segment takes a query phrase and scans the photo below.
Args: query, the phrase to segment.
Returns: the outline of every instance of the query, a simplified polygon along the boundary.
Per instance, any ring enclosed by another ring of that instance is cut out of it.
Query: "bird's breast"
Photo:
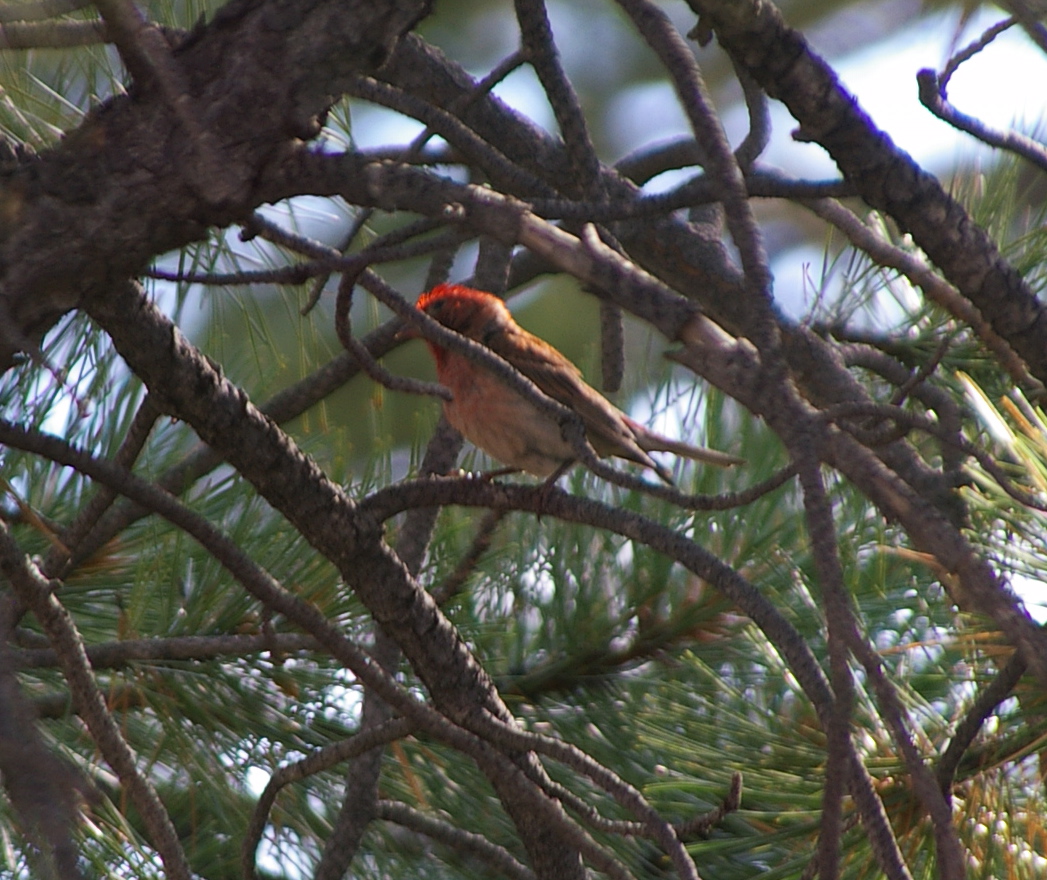
[[[439,380],[451,390],[454,400],[443,403],[447,419],[467,439],[502,464],[523,470],[541,477],[548,477],[564,462],[574,457],[569,444],[563,439],[558,423],[494,375],[464,358],[449,357],[438,374]]]

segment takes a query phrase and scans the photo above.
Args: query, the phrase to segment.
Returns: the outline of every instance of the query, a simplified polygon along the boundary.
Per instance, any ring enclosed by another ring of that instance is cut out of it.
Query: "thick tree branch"
[[[377,747],[352,757],[346,772],[343,803],[326,843],[315,873],[316,880],[339,880],[346,873],[367,827],[376,816],[383,748]],[[397,551],[413,577],[417,576],[425,557],[439,508],[417,508],[408,512],[397,540]],[[442,420],[429,442],[421,467],[422,476],[445,473],[453,466],[462,445],[461,438]],[[362,733],[383,727],[393,720],[394,709],[371,690],[366,690],[361,716]],[[382,629],[376,629],[372,654],[387,673],[394,674],[402,657],[398,645]]]
[[[539,877],[566,877],[579,862],[570,845],[599,865],[619,873],[608,855],[567,819],[559,803],[544,793],[549,783],[543,769],[527,752],[527,740],[521,736],[508,712],[501,719],[484,711],[481,701],[486,697],[497,707],[501,702],[493,690],[477,699],[449,677],[437,683],[437,692],[467,723],[503,744],[508,756],[492,748],[489,743],[448,720],[410,694],[369,656],[326,619],[320,609],[287,591],[260,568],[250,563],[230,539],[165,493],[107,462],[96,460],[54,437],[27,433],[7,423],[2,426],[4,441],[18,443],[55,461],[72,466],[152,508],[189,533],[234,573],[252,595],[314,636],[319,644],[392,707],[419,726],[473,758],[488,776],[518,826],[521,838],[531,853]],[[356,577],[367,579],[373,572],[358,552]],[[471,661],[464,648],[441,669]],[[426,636],[439,643],[441,636],[433,626]],[[405,613],[401,625],[409,628],[412,622]],[[445,624],[443,639],[448,631],[456,637],[449,624]],[[389,587],[391,583],[379,581],[378,588]],[[481,669],[477,677],[487,680]]]
[[[1028,667],[1017,652],[990,682],[980,689],[954,731],[940,758],[937,770],[937,782],[947,799],[951,798],[953,784],[957,770],[963,757],[981,730],[985,721],[1001,703],[1009,697]]]
[[[117,775],[141,816],[150,838],[171,880],[190,880],[192,874],[174,826],[150,781],[138,768],[138,758],[126,743],[97,686],[78,631],[68,612],[55,597],[50,584],[35,565],[21,550],[4,524],[0,522],[0,570],[19,597],[38,619],[59,655],[66,678],[69,683],[79,712],[106,761]]]
[[[146,384],[160,409],[189,422],[204,441],[228,461],[325,556],[332,561],[387,634],[395,640],[443,712],[460,725],[489,713],[508,725],[514,723],[489,678],[430,596],[410,578],[403,564],[381,540],[378,524],[358,511],[356,505],[307,458],[280,429],[263,417],[240,390],[228,382],[132,284],[89,302],[88,310],[109,334],[118,350]],[[516,782],[501,772],[491,780],[517,824],[541,877],[572,877],[580,871],[579,857],[564,846],[563,831],[550,823],[559,805],[540,803],[540,794],[520,791]],[[541,773],[533,759],[521,754],[520,760],[530,773]]]
[[[9,642],[15,617],[6,602],[0,611],[0,779],[7,800],[16,815],[23,834],[27,837],[36,851],[33,868],[39,876],[80,880],[83,876],[77,863],[78,851],[73,835],[77,820],[76,797],[78,786],[75,771],[61,760],[57,753],[48,748],[34,717],[34,707],[19,682],[13,657],[16,652]]]
[[[299,633],[259,633],[245,634],[201,635],[160,638],[131,639],[85,646],[87,656],[93,669],[118,668],[137,662],[162,664],[170,662],[192,660],[200,661],[223,657],[239,657],[268,652],[288,653],[319,650],[318,642],[311,636]],[[58,665],[59,659],[53,648],[13,649],[11,659],[16,669],[48,668]]]
[[[737,606],[756,623],[787,664],[817,712],[823,726],[828,726],[834,710],[834,698],[830,686],[804,639],[761,592],[737,572],[695,542],[662,525],[633,512],[613,508],[592,499],[571,496],[560,491],[508,485],[470,479],[442,479],[403,483],[378,491],[362,503],[382,520],[420,504],[459,504],[500,509],[529,510],[611,531],[652,547],[697,574]],[[879,797],[863,764],[851,749],[848,768],[850,788],[883,871],[893,880],[910,878]]]
[[[722,0],[689,0],[689,4],[715,32],[721,45],[773,97],[783,101],[801,125],[804,138],[821,144],[870,205],[890,215],[906,230],[951,283],[978,308],[995,331],[1025,360],[1033,376],[1047,384],[1047,312],[1017,271],[1000,254],[993,240],[971,220],[964,208],[944,190],[936,178],[922,169],[864,114],[854,97],[843,88],[832,69],[809,48],[802,35],[785,24],[779,11],[769,2]]]
[[[988,614],[1020,650],[1033,673],[1047,687],[1047,632],[1036,625],[997,572],[979,556],[960,531],[931,504],[889,470],[879,458],[847,434],[828,426],[815,428],[807,404],[797,401],[787,402],[778,397],[764,398],[769,382],[755,353],[741,344],[728,348],[709,345],[709,337],[696,338],[673,359],[688,366],[765,418],[770,426],[787,437],[794,425],[808,423],[818,435],[818,443],[825,443],[827,462],[839,470],[888,517],[903,526],[916,547],[934,555],[947,570],[955,574],[962,594],[957,600]]]
[[[138,274],[154,256],[204,237],[210,227],[220,227],[245,217],[261,203],[253,185],[271,163],[319,130],[319,119],[356,74],[375,69],[387,56],[400,36],[428,11],[425,0],[323,2],[289,7],[272,0],[256,3],[233,0],[172,50],[155,45],[142,56],[143,69],[164,68],[167,97],[140,84],[131,93],[115,97],[88,115],[83,124],[52,149],[10,170],[3,183],[4,216],[0,229],[0,312],[8,320],[0,328],[0,368],[6,368],[25,340],[38,341],[54,322],[88,295],[103,295],[113,281]],[[222,187],[204,186],[199,175],[201,150],[221,165]],[[171,113],[172,100],[181,107],[192,101],[192,125],[182,124],[185,114]],[[144,33],[129,24],[124,32]],[[128,46],[142,47],[128,36]]]

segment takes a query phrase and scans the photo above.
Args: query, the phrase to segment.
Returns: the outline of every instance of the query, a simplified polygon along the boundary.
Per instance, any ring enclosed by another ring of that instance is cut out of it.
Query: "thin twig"
[[[682,839],[687,839],[696,835],[706,835],[712,827],[720,823],[726,815],[740,809],[742,794],[743,778],[741,772],[733,772],[729,792],[717,807],[705,814],[697,816],[677,826],[677,832]]]
[[[720,192],[726,224],[738,253],[743,271],[742,286],[749,304],[746,333],[760,348],[762,357],[770,364],[780,360],[780,339],[771,293],[771,275],[761,233],[753,215],[741,168],[732,150],[711,102],[698,64],[690,48],[662,8],[647,0],[618,0],[644,39],[656,53],[672,80],[678,100],[686,115],[696,139],[707,156],[706,167],[708,175]],[[783,372],[784,364],[777,364],[778,370]]]
[[[586,800],[565,786],[555,783],[549,789],[550,793],[563,802],[566,807],[594,830],[624,837],[640,837],[657,840],[655,828],[641,821],[607,819]],[[678,837],[683,840],[707,834],[710,829],[721,822],[726,815],[739,809],[742,791],[742,773],[734,772],[728,793],[717,807],[710,811],[673,826]]]
[[[876,348],[862,343],[841,345],[840,352],[848,366],[860,366],[873,372],[899,387],[904,387],[913,375],[913,371],[901,362]],[[959,435],[963,425],[962,413],[956,400],[945,389],[926,383],[922,383],[911,388],[910,395],[928,409],[935,413],[942,430],[953,436]],[[967,456],[952,444],[940,443],[944,474],[958,485],[960,478],[959,471]]]
[[[476,858],[489,866],[498,876],[512,880],[535,880],[535,873],[518,861],[507,849],[494,843],[485,836],[458,828],[449,821],[415,809],[400,801],[379,800],[376,806],[376,818],[397,824],[444,844],[460,854]]]
[[[839,557],[837,536],[831,506],[820,471],[821,458],[810,432],[804,425],[796,425],[788,445],[796,463],[803,496],[808,532],[824,604],[831,680],[835,699],[834,710],[826,727],[827,751],[820,831],[817,849],[820,877],[824,880],[836,880],[840,876],[843,823],[843,798],[846,791],[846,768],[855,752],[851,729],[855,698],[855,686],[849,663],[849,632],[855,624],[844,584],[843,568]]]
[[[5,2],[0,5],[0,23],[5,25],[12,22],[20,22],[39,21],[53,18],[77,11],[91,5],[91,0],[21,0],[21,2]]]
[[[469,548],[459,559],[453,571],[438,585],[432,588],[430,592],[437,604],[443,606],[458,594],[474,571],[479,561],[489,548],[497,528],[507,512],[503,510],[488,510],[477,528]]]
[[[963,880],[967,875],[966,865],[968,857],[953,823],[951,805],[927,763],[919,753],[910,732],[914,727],[903,707],[894,684],[885,673],[882,660],[855,627],[851,630],[850,649],[861,664],[876,696],[880,715],[890,732],[908,770],[913,791],[930,818],[936,843],[938,876],[945,880]]]
[[[676,829],[651,806],[639,791],[611,770],[601,765],[578,747],[544,735],[527,731],[513,732],[521,744],[526,743],[529,749],[556,759],[565,766],[586,777],[605,791],[621,806],[637,816],[647,835],[657,842],[672,861],[680,877],[698,880],[698,874],[693,861],[681,841]]]
[[[271,269],[257,270],[244,270],[229,272],[174,272],[152,267],[142,272],[142,277],[184,284],[197,284],[209,286],[239,286],[257,284],[282,284],[296,286],[304,283],[311,278],[323,273],[328,273],[332,270],[329,261],[324,260],[290,265]]]
[[[332,255],[336,252],[342,255],[346,265],[355,267],[351,271],[358,272],[377,263],[405,260],[430,254],[439,254],[450,248],[456,247],[472,236],[460,230],[453,229],[436,236],[417,241],[411,240],[445,225],[443,219],[433,218],[421,218],[397,228],[377,238],[358,252],[350,256],[343,255],[357,235],[352,228],[345,238],[346,244],[336,251],[332,248]],[[331,273],[319,273],[312,287],[307,301],[299,312],[305,316],[315,307]]]
[[[87,405],[81,398],[74,387],[68,382],[66,370],[58,368],[49,360],[36,340],[32,339],[20,330],[18,323],[11,314],[7,302],[0,297],[0,342],[6,350],[24,353],[31,362],[44,370],[50,375],[57,385],[67,391],[78,412],[82,417],[87,414]]]
[[[846,593],[831,507],[812,455],[807,465],[800,468],[812,546],[826,598],[826,616],[828,621],[830,661],[833,671],[833,684],[839,705],[853,705],[854,684],[847,660],[848,652],[853,653],[863,667],[877,697],[880,712],[908,768],[914,789],[931,818],[937,846],[938,865],[943,877],[959,880],[964,876],[965,856],[952,822],[950,809],[935,786],[928,767],[917,752],[910,733],[912,726],[907,720],[893,685],[884,674],[881,661],[859,632],[857,622]],[[841,839],[843,831],[842,803],[836,802],[833,827],[826,833],[824,816],[828,807],[823,807],[823,833],[818,852],[819,873],[823,878],[839,876]],[[833,758],[833,736],[831,730],[825,800],[829,799],[830,787],[834,787]],[[849,714],[838,719],[844,726],[837,735],[847,738],[843,748],[852,749]],[[798,445],[792,447],[794,456],[799,445],[806,451],[811,444],[798,435]],[[841,753],[836,772],[847,762]]]
[[[0,49],[63,49],[102,44],[110,41],[110,30],[103,21],[12,21],[0,25]]]
[[[714,179],[709,174],[700,174],[664,192],[651,194],[635,193],[626,198],[618,196],[610,200],[574,199],[539,197],[527,199],[532,211],[543,219],[608,223],[669,215],[678,210],[719,203],[723,198]],[[835,197],[840,198],[855,195],[855,186],[845,181],[833,179],[821,181],[800,180],[787,177],[774,170],[759,168],[745,178],[745,189],[749,197],[778,198],[794,200]]]
[[[1027,669],[1027,665],[1017,651],[988,685],[981,689],[956,727],[947,746],[939,759],[937,771],[937,782],[944,795],[950,798],[956,772],[964,755],[982,728],[985,721],[1002,702],[1009,697]]]
[[[311,753],[304,758],[281,767],[273,773],[259,797],[245,831],[241,848],[241,870],[245,880],[254,880],[256,873],[255,855],[265,830],[270,812],[280,791],[286,786],[331,768],[338,764],[369,751],[377,747],[407,736],[416,728],[408,719],[396,718],[361,732],[347,739],[328,745]]]
[[[1037,2],[1029,2],[1029,0],[1002,0],[1001,5],[1011,11],[1031,40],[1040,48],[1041,52],[1047,53],[1047,30],[1042,22],[1043,12],[1041,5]]]
[[[359,253],[343,256],[319,242],[279,228],[276,224],[264,219],[264,226],[257,220],[248,221],[246,235],[256,234],[297,252],[324,255],[319,259],[272,269],[228,272],[175,272],[154,268],[144,271],[143,276],[166,281],[214,286],[235,286],[257,284],[283,284],[295,286],[319,276],[329,276],[333,271],[358,272],[365,267],[379,263],[407,260],[441,251],[470,239],[472,235],[456,229],[421,241],[401,242],[403,238],[424,233],[443,224],[427,218],[404,226],[378,239]],[[309,310],[303,307],[302,314]]]
[[[1042,171],[1047,171],[1047,148],[1033,139],[1014,131],[1000,131],[959,110],[949,102],[936,73],[930,69],[922,69],[917,74],[920,102],[937,117],[987,144],[1016,154],[1026,159]]]
[[[42,565],[43,571],[53,577],[65,577],[68,573],[66,566],[76,553],[80,543],[103,514],[112,504],[118,495],[115,491],[103,486],[80,511],[74,520],[62,533],[62,544],[67,552],[60,552],[57,547],[52,547]],[[152,398],[147,394],[138,408],[113,460],[119,466],[129,469],[138,458],[160,413]]]
[[[49,637],[57,653],[80,714],[99,750],[120,781],[138,812],[169,877],[175,880],[191,880],[192,874],[174,826],[151,783],[137,768],[138,759],[123,737],[118,726],[109,712],[94,677],[79,633],[70,615],[54,594],[50,583],[14,541],[4,523],[0,520],[0,569],[21,601],[33,612]]]
[[[450,114],[459,115],[482,97],[490,92],[498,83],[524,63],[525,57],[522,52],[514,52],[497,65],[466,94],[462,96],[447,109]],[[413,163],[421,157],[428,142],[437,132],[428,124],[423,131],[404,149],[389,157],[394,161],[406,163]],[[373,215],[374,209],[366,208],[360,210],[337,248],[340,253],[345,253],[361,230]],[[314,283],[302,313],[307,314],[319,300],[329,277],[319,276]]]
[[[396,87],[369,77],[358,77],[347,86],[347,94],[381,105],[418,120],[446,140],[470,160],[470,164],[479,168],[500,188],[516,193],[540,194],[551,196],[555,194],[550,186],[511,160],[496,147],[484,140],[449,111],[438,108],[427,102]]]
[[[451,392],[443,385],[393,374],[375,360],[367,349],[352,333],[350,314],[352,299],[352,292],[355,285],[356,277],[353,273],[344,273],[341,280],[336,301],[335,316],[335,325],[338,338],[349,353],[355,358],[364,372],[374,381],[390,389],[403,392],[437,397],[448,401],[453,399]]]
[[[946,91],[949,81],[961,65],[972,58],[988,46],[999,35],[1017,23],[1016,17],[1009,17],[987,28],[980,37],[972,42],[949,58],[938,77],[939,88],[944,92]]]
[[[613,393],[620,389],[624,373],[624,327],[621,307],[601,298],[600,303],[601,372],[602,376],[601,388],[608,393]]]
[[[1015,381],[1024,386],[1034,382],[1022,360],[1004,339],[995,332],[976,307],[921,259],[891,244],[842,204],[830,199],[802,200],[801,203],[841,231],[853,245],[868,254],[877,264],[895,269],[920,288],[926,296],[959,320],[971,327]]]
[[[544,0],[515,0],[514,4],[520,29],[522,42],[528,53],[528,60],[537,75],[557,121],[572,171],[571,189],[577,194],[598,192],[600,188],[600,162],[590,136],[580,100],[561,64],[546,10]]]
[[[770,143],[771,133],[771,122],[768,97],[766,93],[744,67],[732,58],[735,74],[742,88],[749,119],[749,130],[742,142],[735,151],[735,158],[742,171],[747,174],[754,164]]]
[[[883,404],[856,402],[835,405],[823,411],[825,420],[836,421],[855,416],[868,416],[895,421],[902,427],[921,430],[951,445],[977,460],[979,464],[1010,497],[1029,508],[1047,512],[1047,502],[1019,487],[1012,481],[992,456],[959,434],[920,414]],[[841,420],[841,425],[849,431],[849,426]]]
[[[953,331],[945,335],[940,341],[935,351],[929,359],[924,363],[903,383],[897,389],[892,395],[889,404],[895,406],[901,406],[912,391],[931,377],[947,353],[958,331]]]
[[[665,172],[691,166],[700,166],[704,164],[705,156],[699,144],[690,136],[652,145],[647,144],[626,155],[615,163],[614,168],[622,176],[641,187],[655,177]]]
[[[274,652],[285,654],[300,651],[318,651],[320,646],[312,636],[298,633],[252,634],[232,634],[131,639],[85,646],[86,653],[93,669],[120,668],[134,662],[159,664],[178,661],[202,661],[225,656],[239,657],[262,652]],[[14,649],[11,659],[17,669],[49,668],[58,665],[59,659],[53,648]]]
[[[600,348],[602,389],[609,393],[617,392],[621,386],[625,368],[625,346],[623,312],[620,305],[608,300],[603,296],[599,296],[600,314]],[[625,256],[625,250],[610,230],[605,227],[599,227],[596,232],[604,243],[621,255]]]

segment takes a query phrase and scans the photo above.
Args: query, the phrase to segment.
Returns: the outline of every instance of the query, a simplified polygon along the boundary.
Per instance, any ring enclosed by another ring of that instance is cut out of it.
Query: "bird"
[[[543,393],[576,413],[582,420],[589,443],[600,457],[618,457],[652,470],[667,484],[673,485],[671,473],[648,453],[667,451],[703,463],[727,467],[745,462],[734,455],[688,444],[655,433],[626,415],[584,380],[577,366],[550,344],[519,326],[502,300],[495,295],[460,284],[443,283],[420,295],[416,307],[445,327],[489,348],[531,380]],[[523,471],[553,481],[578,459],[576,452],[562,434],[559,422],[478,362],[426,338],[435,362],[438,381],[451,392],[453,400],[443,402],[446,420],[468,440],[511,471]],[[423,335],[413,328],[402,335],[411,338]]]

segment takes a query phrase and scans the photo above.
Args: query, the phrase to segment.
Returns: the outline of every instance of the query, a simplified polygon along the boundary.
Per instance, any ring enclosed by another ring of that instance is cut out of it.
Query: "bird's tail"
[[[731,454],[689,444],[660,435],[647,430],[638,439],[639,445],[647,452],[666,451],[699,462],[720,467],[730,467],[746,463],[744,459]]]

